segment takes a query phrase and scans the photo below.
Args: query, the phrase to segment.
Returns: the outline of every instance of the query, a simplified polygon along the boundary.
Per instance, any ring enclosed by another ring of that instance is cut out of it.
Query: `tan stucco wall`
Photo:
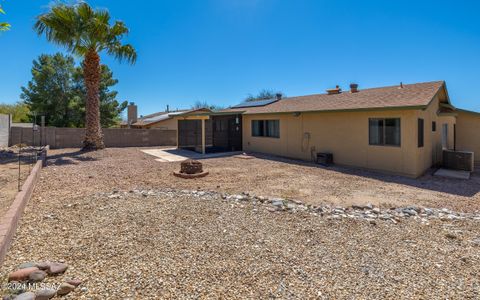
[[[427,110],[403,110],[356,112],[313,112],[302,113],[298,116],[291,114],[271,114],[243,115],[243,146],[246,151],[269,153],[276,155],[307,160],[312,160],[312,153],[323,152],[333,152],[335,164],[352,166],[383,171],[413,177],[417,177],[423,174],[433,163],[433,149],[437,149],[439,142],[441,144],[441,122],[455,123],[455,117],[438,117],[436,114],[438,110],[438,99],[435,99]],[[369,145],[369,118],[401,118],[401,147]],[[251,132],[251,120],[280,120],[280,138],[252,137]],[[424,148],[418,148],[418,117],[425,118],[425,144]],[[431,120],[437,120],[437,131],[432,134],[431,129]],[[441,161],[441,149],[436,156],[437,161]],[[452,136],[452,146],[453,144],[453,124],[449,132]],[[306,138],[309,133],[310,139]]]
[[[456,132],[457,130],[457,150],[474,151],[474,158],[476,162],[480,162],[480,114],[473,113],[469,112],[458,111]]]
[[[439,116],[438,113],[440,101],[438,97],[435,97],[430,106],[425,110],[416,110],[416,119],[420,118],[424,118],[424,147],[419,148],[417,147],[418,156],[416,169],[418,170],[419,174],[422,173],[433,165],[437,165],[441,164],[442,160],[443,147],[442,146],[442,132],[444,123],[448,125],[448,136],[447,149],[453,149],[454,145],[454,125],[457,119],[453,116]],[[418,141],[418,131],[416,126],[413,134],[415,137],[415,141]],[[432,132],[432,122],[436,121],[436,131]]]
[[[173,118],[156,123],[146,127],[147,128],[152,128],[168,130],[177,130],[177,121],[178,117],[173,117]]]

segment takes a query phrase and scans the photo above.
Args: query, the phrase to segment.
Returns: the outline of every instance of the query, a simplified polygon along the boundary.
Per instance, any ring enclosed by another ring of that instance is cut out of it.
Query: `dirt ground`
[[[19,168],[18,159],[16,154],[12,155],[0,154],[0,217],[7,212],[16,195],[18,192],[18,188]],[[25,181],[31,171],[32,165],[27,158],[22,159],[20,169],[20,180],[21,184]]]
[[[480,211],[480,172],[475,172],[469,181],[436,177],[428,174],[418,179],[414,179],[343,167],[323,167],[309,163],[269,156],[259,155],[254,159],[248,160],[231,157],[215,158],[202,160],[210,175],[201,179],[186,180],[172,176],[173,170],[179,170],[179,162],[168,163],[155,161],[155,157],[146,154],[134,148],[110,149],[94,153],[81,154],[75,149],[58,150],[50,151],[50,167],[44,171],[52,183],[50,193],[69,193],[72,187],[80,192],[85,193],[111,188],[128,189],[140,186],[147,188],[167,187],[176,188],[199,188],[234,193],[239,193],[245,191],[264,196],[290,198],[317,205],[328,203],[344,206],[369,203],[382,207],[393,207],[413,205],[436,208],[446,208],[463,212],[473,212]],[[62,168],[62,172],[56,172],[57,168]],[[59,180],[65,178],[69,180]]]
[[[305,212],[270,211],[263,203],[222,200],[221,192],[239,193],[245,191],[267,196],[291,197],[309,202],[327,202],[343,204],[359,201],[399,205],[413,204],[467,210],[478,210],[478,176],[467,182],[426,177],[416,180],[341,168],[323,168],[313,165],[269,157],[246,160],[231,157],[204,160],[205,168],[212,173],[204,178],[186,181],[170,174],[179,168],[179,163],[162,163],[136,149],[108,149],[90,153],[80,153],[76,150],[50,151],[49,166],[43,169],[33,197],[26,208],[11,248],[0,271],[1,284],[5,283],[7,274],[25,262],[62,261],[70,266],[64,275],[47,279],[46,283],[58,283],[70,278],[82,279],[82,285],[63,299],[243,299],[247,298],[334,299],[478,299],[480,295],[480,229],[478,220],[431,220],[425,223],[409,218],[396,223],[381,221],[374,224],[354,219],[332,219]],[[202,195],[183,190],[202,189]],[[2,296],[9,291],[0,289]]]

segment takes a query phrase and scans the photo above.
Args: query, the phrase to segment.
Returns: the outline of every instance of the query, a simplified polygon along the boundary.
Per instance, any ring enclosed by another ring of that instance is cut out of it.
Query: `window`
[[[418,119],[418,147],[424,147],[424,120],[422,119]]]
[[[279,138],[280,136],[279,120],[252,120],[252,136],[257,137],[268,137]]]
[[[394,146],[401,146],[401,125],[400,118],[393,118],[385,119],[373,118],[369,120],[369,145]]]
[[[436,132],[436,123],[434,120],[432,123],[432,132]]]

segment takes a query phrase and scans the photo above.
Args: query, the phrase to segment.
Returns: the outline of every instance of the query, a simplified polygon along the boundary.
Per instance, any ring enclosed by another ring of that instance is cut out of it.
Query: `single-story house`
[[[178,147],[194,149],[205,152],[212,151],[239,150],[265,153],[304,160],[315,160],[318,153],[331,153],[336,164],[364,168],[413,177],[418,177],[431,167],[441,164],[443,149],[454,149],[480,151],[480,137],[478,131],[480,119],[476,114],[458,110],[451,104],[445,81],[430,82],[411,84],[401,84],[394,86],[364,89],[358,89],[358,85],[352,84],[349,91],[343,91],[338,87],[327,91],[327,93],[295,97],[246,102],[218,112],[189,112],[178,120]],[[457,122],[462,126],[462,132],[458,133]],[[477,141],[472,143],[468,137]],[[456,121],[459,115],[461,121]]]

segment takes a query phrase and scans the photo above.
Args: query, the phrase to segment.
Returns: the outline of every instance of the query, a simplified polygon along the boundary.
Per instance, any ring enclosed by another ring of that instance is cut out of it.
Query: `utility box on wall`
[[[469,151],[463,151],[443,150],[443,167],[450,169],[467,171],[472,172],[474,171],[474,153]]]

